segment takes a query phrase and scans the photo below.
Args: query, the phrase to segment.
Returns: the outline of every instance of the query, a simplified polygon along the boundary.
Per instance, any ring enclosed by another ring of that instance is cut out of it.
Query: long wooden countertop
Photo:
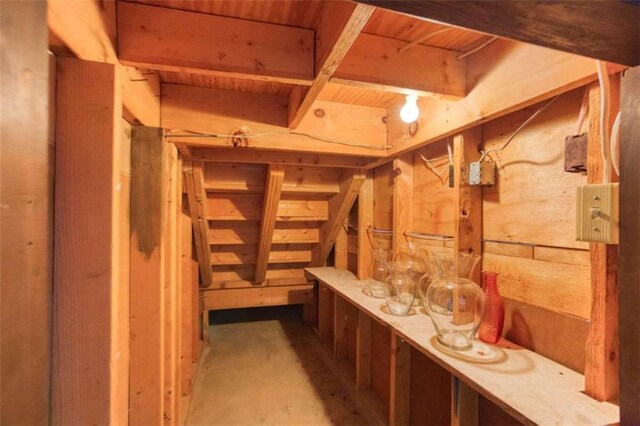
[[[528,424],[560,424],[565,425],[590,424],[611,424],[619,422],[619,408],[611,403],[597,401],[584,394],[584,376],[574,371],[529,350],[513,345],[491,346],[500,354],[496,361],[488,363],[471,362],[446,353],[435,341],[436,332],[429,317],[422,313],[404,317],[393,316],[380,310],[385,300],[369,297],[362,292],[367,286],[366,281],[360,281],[350,272],[329,267],[306,268],[307,274],[318,280],[377,321],[391,328],[403,339],[447,370],[461,379],[476,391],[492,401],[514,417]]]

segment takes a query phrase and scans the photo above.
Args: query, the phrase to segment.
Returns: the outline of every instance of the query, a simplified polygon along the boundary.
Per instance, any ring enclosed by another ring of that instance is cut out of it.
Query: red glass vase
[[[483,288],[485,296],[485,311],[483,319],[480,325],[478,335],[480,340],[489,343],[497,343],[501,338],[504,322],[504,304],[498,290],[497,283],[498,274],[494,272],[483,272]]]

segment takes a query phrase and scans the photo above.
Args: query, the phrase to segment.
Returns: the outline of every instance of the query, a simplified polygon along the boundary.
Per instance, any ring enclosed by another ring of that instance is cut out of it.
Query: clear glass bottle
[[[416,290],[415,281],[412,275],[412,262],[389,262],[390,274],[387,284],[387,293],[385,299],[389,312],[394,315],[405,316],[409,314],[415,298]]]
[[[371,266],[368,284],[370,295],[375,298],[384,298],[387,292],[386,285],[390,272],[388,264],[390,256],[390,250],[378,247],[373,250]]]

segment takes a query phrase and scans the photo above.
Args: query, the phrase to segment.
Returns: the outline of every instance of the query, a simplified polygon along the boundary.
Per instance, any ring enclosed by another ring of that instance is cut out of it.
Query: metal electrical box
[[[469,179],[468,181],[469,185],[495,185],[495,176],[496,166],[495,162],[491,161],[479,161],[475,162],[469,163]]]

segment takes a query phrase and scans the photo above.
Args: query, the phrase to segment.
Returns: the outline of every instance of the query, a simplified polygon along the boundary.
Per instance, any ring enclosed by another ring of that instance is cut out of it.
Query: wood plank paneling
[[[513,257],[485,253],[483,257],[483,270],[490,270],[500,273],[499,284],[500,294],[504,297],[510,298],[548,309],[555,312],[564,313],[587,319],[590,317],[591,302],[590,275],[590,268],[586,266],[547,262],[538,260]]]
[[[2,338],[0,353],[0,424],[49,424],[50,401],[52,275],[53,271],[53,185],[56,107],[55,90],[55,59],[47,57],[46,4],[41,2],[2,1],[0,5],[0,36],[2,40],[0,76],[0,140],[0,188],[2,209],[0,213],[0,282],[0,334]]]
[[[376,321],[372,321],[371,350],[372,354],[371,369],[371,387],[375,393],[379,396],[384,403],[386,415],[389,409],[390,369],[390,339],[391,337],[390,330]]]
[[[395,155],[442,139],[489,120],[493,120],[559,94],[567,92],[597,79],[595,66],[593,60],[535,46],[503,40],[498,40],[467,58],[467,77],[468,93],[466,97],[459,101],[431,98],[422,98],[419,102],[420,110],[430,112],[422,115],[414,125],[410,126],[401,122],[399,115],[400,103],[388,110],[388,143],[393,146],[388,153]],[[622,67],[612,66],[618,70]]]
[[[121,313],[127,312],[127,282],[121,283],[120,265],[122,258],[120,238],[121,204],[121,172],[123,168],[120,141],[121,99],[116,68],[112,65],[59,58],[57,62],[56,145],[56,191],[54,287],[52,423],[60,424],[127,423],[128,406],[115,396],[127,394],[129,367],[119,353],[128,351],[128,339],[120,339],[129,334],[127,323],[119,321]]]
[[[586,183],[585,177],[579,174],[563,172],[564,146],[562,142],[566,135],[570,135],[579,111],[584,90],[580,89],[563,95],[518,134],[508,148],[492,156],[497,160],[497,182],[495,186],[485,188],[483,198],[483,238],[493,240],[523,242],[551,246],[586,249],[588,244],[575,241],[575,187]],[[483,125],[484,150],[501,147],[509,136],[541,106],[535,105]]]
[[[298,84],[308,84],[313,78],[313,60],[314,44],[312,31],[303,29],[169,9],[124,2],[118,6],[118,51],[120,60],[125,63],[146,68],[170,71],[186,71],[216,74],[221,72],[237,77],[263,79]]]
[[[441,425],[450,424],[451,420],[451,375],[444,369],[416,349],[411,347],[411,358],[410,391],[411,398],[410,411],[410,425]]]
[[[439,160],[431,161],[432,165],[439,171],[446,167],[449,161],[447,155],[447,142],[452,143],[448,140],[444,140],[414,151],[414,202],[413,206],[414,218],[414,231],[419,233],[454,236],[454,229],[455,207],[454,208],[455,193],[454,189],[449,187],[448,180],[444,181],[448,176],[448,170],[443,171],[442,180],[426,165],[421,155],[430,160],[439,158]]]

